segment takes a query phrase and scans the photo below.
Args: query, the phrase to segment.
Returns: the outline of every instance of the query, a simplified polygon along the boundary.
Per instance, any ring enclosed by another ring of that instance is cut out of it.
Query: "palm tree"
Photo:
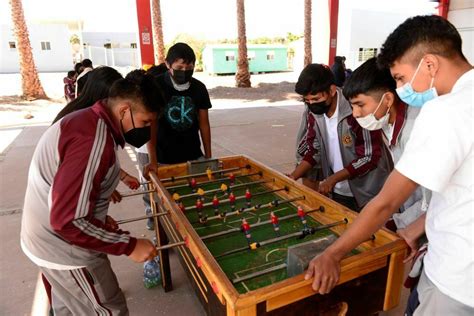
[[[152,9],[153,31],[153,37],[155,56],[155,60],[156,64],[162,64],[165,60],[165,50],[163,38],[162,19],[161,13],[160,0],[152,0]]]
[[[22,81],[22,89],[23,93],[22,97],[28,100],[43,98],[47,98],[38,76],[34,61],[27,28],[24,16],[21,0],[9,0],[12,17],[19,55],[20,70]]]
[[[305,66],[312,63],[312,48],[311,37],[312,25],[311,27],[312,19],[312,0],[305,0],[304,5],[304,66]]]
[[[249,68],[249,65],[247,57],[246,29],[245,22],[245,13],[244,0],[237,0],[237,13],[238,35],[238,51],[237,72],[235,78],[237,87],[251,87]]]

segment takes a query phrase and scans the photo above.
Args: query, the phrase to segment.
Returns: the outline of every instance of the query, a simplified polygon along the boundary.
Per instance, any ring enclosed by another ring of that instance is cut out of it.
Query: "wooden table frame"
[[[169,216],[155,217],[155,226],[159,245],[166,244],[168,238],[170,242],[185,241],[185,245],[176,248],[197,292],[201,294],[200,300],[205,304],[221,304],[220,308],[208,308],[208,314],[213,315],[223,314],[213,310],[225,310],[225,316],[250,316],[275,311],[282,307],[316,295],[311,288],[311,280],[304,280],[303,274],[279,282],[244,294],[238,293],[228,278],[200,238],[186,217],[179,209],[160,179],[187,174],[187,164],[159,167],[158,175],[154,173],[149,174],[156,192],[150,196],[154,212],[169,212]],[[396,235],[385,229],[381,229],[375,235],[375,239],[362,244],[357,248],[363,252],[343,259],[341,263],[341,273],[337,288],[342,285],[380,270],[386,275],[385,292],[383,299],[383,311],[391,309],[399,303],[403,273],[403,259],[406,253],[406,243]],[[357,214],[274,170],[246,156],[233,156],[220,159],[223,168],[251,166],[250,171],[242,169],[242,174],[254,172],[258,170],[263,172],[263,177],[274,178],[276,187],[289,186],[291,191],[278,193],[284,198],[305,195],[305,200],[299,202],[309,209],[315,206],[325,205],[324,213],[316,212],[309,215],[322,224],[327,224],[347,218],[350,224]],[[167,251],[163,251],[162,267],[165,292],[172,289]],[[335,227],[331,229],[339,236],[345,228]]]

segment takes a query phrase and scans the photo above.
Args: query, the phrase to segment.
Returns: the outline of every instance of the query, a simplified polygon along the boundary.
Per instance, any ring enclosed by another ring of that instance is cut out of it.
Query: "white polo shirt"
[[[399,172],[417,183],[433,191],[431,202],[428,209],[425,227],[429,243],[429,248],[424,260],[424,268],[427,276],[444,294],[466,305],[474,307],[474,254],[473,163],[473,142],[474,70],[471,70],[458,79],[451,92],[426,103],[419,114],[404,152],[396,167]]]

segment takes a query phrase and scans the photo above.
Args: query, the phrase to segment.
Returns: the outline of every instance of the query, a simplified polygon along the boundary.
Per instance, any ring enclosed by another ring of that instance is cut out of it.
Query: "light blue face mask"
[[[421,107],[427,102],[437,97],[438,95],[435,87],[433,87],[434,77],[432,78],[430,86],[428,90],[421,92],[417,92],[413,90],[412,84],[419,70],[423,60],[422,58],[411,80],[401,87],[396,89],[396,91],[401,100],[407,104],[414,107]]]

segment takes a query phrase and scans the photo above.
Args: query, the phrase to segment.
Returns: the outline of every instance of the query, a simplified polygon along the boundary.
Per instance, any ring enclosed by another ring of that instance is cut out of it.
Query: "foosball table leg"
[[[162,285],[165,292],[168,292],[172,290],[172,283],[170,267],[169,258],[169,249],[159,250],[160,263],[161,277]],[[169,241],[163,228],[159,218],[155,216],[154,221],[155,234],[157,246],[160,247],[168,244]],[[157,202],[155,199],[154,193],[150,193],[150,204],[153,216],[158,213],[157,211],[159,207]]]

